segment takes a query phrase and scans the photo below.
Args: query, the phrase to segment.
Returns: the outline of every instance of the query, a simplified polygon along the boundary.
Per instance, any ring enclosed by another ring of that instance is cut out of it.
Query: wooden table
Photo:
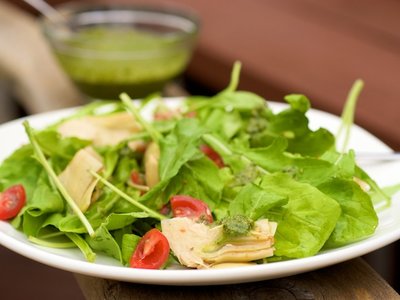
[[[153,299],[165,300],[172,299],[182,300],[193,299],[228,299],[232,300],[241,299],[354,299],[400,299],[399,295],[367,264],[362,259],[358,258],[350,261],[316,271],[279,279],[251,283],[217,286],[161,286],[136,284],[95,278],[82,275],[75,276],[87,300],[110,299],[128,300]]]

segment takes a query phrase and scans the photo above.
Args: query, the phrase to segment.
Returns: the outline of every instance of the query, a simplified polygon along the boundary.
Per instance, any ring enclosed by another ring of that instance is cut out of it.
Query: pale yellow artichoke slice
[[[224,239],[223,225],[213,226],[207,225],[203,223],[197,223],[188,218],[173,218],[161,221],[162,231],[167,238],[171,248],[181,264],[193,268],[208,268],[218,264],[226,264],[227,267],[233,263],[246,263],[272,256],[274,251],[274,236],[277,225],[275,222],[270,222],[265,219],[256,221],[252,230],[245,236]]]
[[[76,119],[69,120],[61,124],[58,128],[58,132],[64,137],[77,137],[83,139],[92,141],[93,145],[100,146],[115,145],[126,139],[132,134],[141,130],[141,126],[137,123],[129,113],[125,112],[121,112],[103,116],[88,116]]]
[[[158,183],[160,179],[159,178],[159,167],[160,149],[157,143],[151,142],[148,146],[144,155],[145,178],[147,186],[152,187]]]
[[[86,147],[86,148],[79,150],[67,166],[59,176],[60,181],[69,194],[82,212],[86,211],[92,202],[92,198],[98,179],[94,178],[89,172],[89,170],[96,172],[98,172],[103,169],[103,165],[101,157],[90,147]]]

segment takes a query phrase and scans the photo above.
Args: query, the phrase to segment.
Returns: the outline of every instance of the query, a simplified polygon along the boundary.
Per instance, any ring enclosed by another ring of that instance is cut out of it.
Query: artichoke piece
[[[77,137],[86,140],[90,140],[96,146],[110,146],[115,145],[126,139],[132,134],[141,130],[141,126],[137,123],[129,113],[124,112],[101,116],[88,116],[76,119],[69,120],[61,124],[58,128],[58,132],[64,137]]]
[[[174,218],[161,221],[163,234],[167,237],[171,248],[181,264],[193,268],[209,268],[216,264],[229,263],[245,263],[272,256],[273,252],[274,236],[277,226],[276,222],[270,222],[265,219],[256,221],[252,230],[245,236],[232,237],[227,239],[224,236],[223,225],[214,226],[214,227],[201,223],[197,223],[188,218]]]
[[[160,179],[159,178],[159,167],[160,149],[157,143],[151,142],[147,148],[144,157],[145,177],[147,186],[152,187],[158,183]]]
[[[92,201],[92,196],[98,180],[91,175],[88,171],[91,170],[95,172],[98,172],[103,169],[103,165],[101,157],[90,147],[87,147],[78,151],[65,169],[59,176],[60,181],[82,212],[86,212]]]

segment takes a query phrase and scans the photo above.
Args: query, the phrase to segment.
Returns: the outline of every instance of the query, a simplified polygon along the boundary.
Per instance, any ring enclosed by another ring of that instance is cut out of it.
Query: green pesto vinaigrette
[[[132,27],[109,26],[105,27],[97,26],[80,29],[61,46],[56,45],[55,52],[62,66],[83,93],[92,98],[107,99],[117,99],[120,93],[125,92],[136,98],[143,97],[153,92],[161,90],[166,82],[180,74],[184,69],[189,59],[191,50],[189,43],[176,34],[162,34],[139,30]]]

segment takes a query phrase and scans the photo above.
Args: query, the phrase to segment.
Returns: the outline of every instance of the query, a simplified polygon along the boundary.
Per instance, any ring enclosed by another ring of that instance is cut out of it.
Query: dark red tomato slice
[[[24,205],[26,201],[26,195],[24,187],[20,184],[18,184],[10,187],[0,194],[0,220],[7,220],[12,218],[16,216],[20,211]]]
[[[219,154],[210,147],[207,145],[201,145],[200,148],[201,151],[209,158],[220,168],[224,167],[224,164],[222,159]]]
[[[154,228],[147,232],[142,238],[139,242],[137,247],[132,256],[130,261],[130,265],[132,268],[151,269],[158,269],[164,265],[168,258],[170,249],[169,243],[167,239],[159,230]]]
[[[196,221],[205,221],[209,223],[213,223],[213,218],[210,210],[207,204],[200,200],[184,195],[174,195],[170,200],[172,211],[174,217],[187,217],[192,219]]]

